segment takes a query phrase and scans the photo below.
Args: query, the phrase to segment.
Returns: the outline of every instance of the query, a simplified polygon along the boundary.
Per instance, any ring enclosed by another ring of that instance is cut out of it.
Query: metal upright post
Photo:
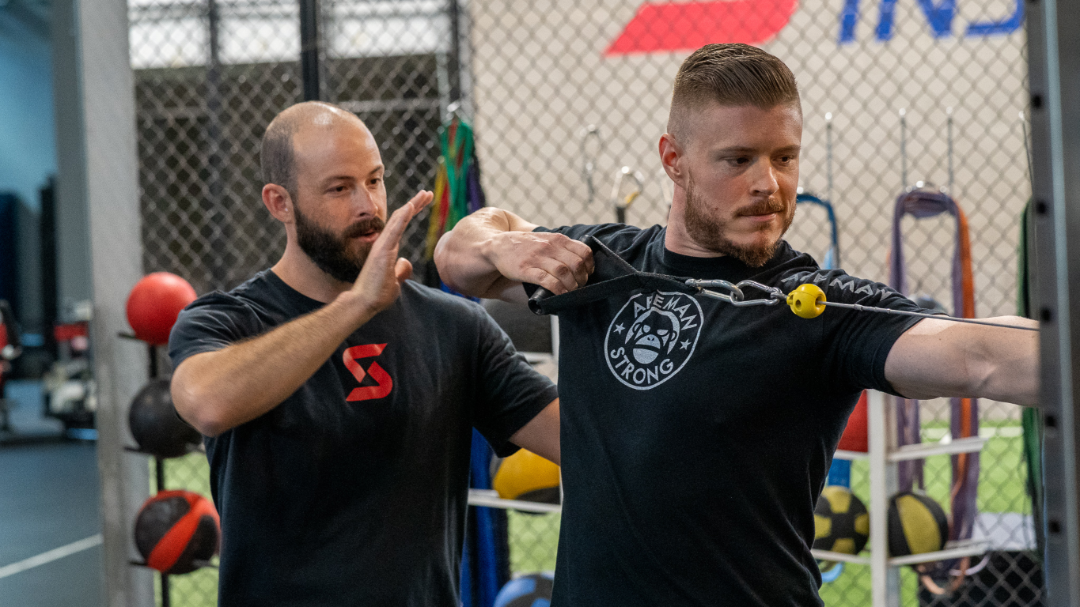
[[[52,2],[52,56],[58,168],[56,207],[77,214],[79,235],[60,234],[59,258],[75,263],[78,281],[67,281],[68,272],[60,271],[59,298],[71,295],[74,282],[85,282],[93,299],[92,360],[98,398],[96,423],[99,437],[97,447],[103,543],[101,553],[104,597],[86,597],[86,602],[99,602],[114,607],[151,607],[155,604],[151,571],[130,566],[131,534],[137,511],[146,499],[150,484],[147,462],[126,456],[122,446],[128,441],[127,405],[146,379],[143,350],[109,337],[128,329],[124,314],[126,294],[143,274],[134,77],[129,46],[128,2],[119,0],[76,1],[58,0]]]
[[[954,198],[957,196],[954,190],[954,162],[953,129],[953,109],[951,106],[947,108],[947,149],[948,171],[948,195]]]
[[[210,232],[211,249],[216,253],[211,260],[212,287],[216,289],[228,289],[230,267],[226,253],[231,243],[229,218],[226,213],[226,168],[228,164],[228,143],[224,136],[220,50],[220,33],[221,21],[220,8],[217,0],[207,0],[206,15],[209,54],[206,71],[207,138],[208,142],[207,171],[206,227]]]
[[[906,139],[907,133],[906,110],[902,108],[899,110],[900,124],[900,144],[901,166],[901,190],[906,191],[908,184],[907,157],[906,152]]]
[[[884,393],[868,390],[868,425],[869,447],[871,577],[871,603],[873,607],[897,607],[899,603],[899,580],[896,568],[889,566],[888,535],[888,522],[887,517],[889,497],[897,488],[895,465],[889,465],[888,454],[895,446],[895,408],[887,407]]]
[[[825,114],[826,126],[826,159],[827,187],[826,200],[831,204],[835,204],[834,196],[833,165],[833,127],[832,123],[833,117],[833,113],[829,112]]]
[[[451,101],[460,101],[462,97],[461,76],[461,30],[460,7],[457,0],[448,0],[447,12],[450,28],[450,51],[448,59],[449,91]]]
[[[1080,469],[1078,443],[1080,436],[1080,417],[1075,414],[1076,403],[1080,402],[1080,383],[1073,379],[1080,358],[1080,299],[1071,290],[1080,280],[1080,35],[1080,3],[1046,0],[1026,3],[1029,14],[1027,21],[1032,148],[1034,224],[1037,266],[1034,289],[1041,328],[1040,404],[1044,425],[1046,543],[1045,568],[1048,607],[1080,606]]]
[[[319,56],[319,52],[321,44],[319,34],[319,0],[299,0],[300,13],[301,57],[301,63],[303,87],[303,97],[305,101],[319,100],[321,98]]]
[[[158,378],[159,374],[158,346],[147,342],[148,362],[148,371],[149,379],[152,381]],[[165,462],[164,458],[157,456],[153,457],[155,476],[155,493],[159,493],[165,489]],[[171,595],[169,575],[163,572],[159,573],[161,598],[161,607],[171,607]]]

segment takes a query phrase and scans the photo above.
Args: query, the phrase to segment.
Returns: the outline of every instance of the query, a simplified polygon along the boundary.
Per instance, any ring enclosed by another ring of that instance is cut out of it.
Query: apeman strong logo
[[[608,328],[604,343],[605,357],[610,370],[620,382],[633,389],[647,390],[661,384],[679,372],[693,353],[700,335],[702,312],[700,305],[693,297],[682,293],[662,292],[640,293],[631,297],[615,316]]]

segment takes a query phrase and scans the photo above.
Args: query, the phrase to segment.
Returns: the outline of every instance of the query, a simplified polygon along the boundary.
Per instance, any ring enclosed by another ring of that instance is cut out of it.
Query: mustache
[[[352,225],[344,231],[343,236],[348,239],[362,236],[375,231],[382,231],[385,226],[385,222],[380,217],[372,217],[360,221]]]
[[[781,200],[771,200],[767,199],[759,203],[754,204],[739,211],[738,216],[744,216],[763,215],[771,213],[784,213],[787,209],[787,205]]]

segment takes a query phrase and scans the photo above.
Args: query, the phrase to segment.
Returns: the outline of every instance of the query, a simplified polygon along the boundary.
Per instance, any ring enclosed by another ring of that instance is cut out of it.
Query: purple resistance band
[[[901,220],[907,214],[919,219],[933,217],[946,212],[956,219],[956,243],[952,263],[953,315],[961,316],[964,309],[964,294],[962,284],[961,245],[962,239],[961,212],[956,202],[946,194],[916,190],[900,196],[896,202],[893,225],[890,277],[890,286],[908,296],[901,228]],[[979,467],[978,453],[967,453],[962,478],[957,478],[960,473],[960,455],[951,456],[953,477],[951,507],[950,540],[971,538],[976,514],[976,502]],[[912,399],[896,398],[897,408],[898,443],[900,446],[920,443],[919,402]],[[922,459],[899,462],[899,491],[910,491],[913,487],[924,488],[923,465]],[[961,436],[962,421],[961,398],[951,398],[951,436]],[[976,399],[971,399],[969,422],[972,436],[978,436],[978,405]]]

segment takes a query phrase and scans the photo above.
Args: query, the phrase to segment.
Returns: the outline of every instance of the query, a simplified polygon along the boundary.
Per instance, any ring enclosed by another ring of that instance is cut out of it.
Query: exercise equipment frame
[[[1033,173],[1032,191],[1035,211],[1036,271],[1032,273],[1041,329],[1041,409],[1045,426],[1044,461],[1046,531],[1045,575],[1048,607],[1080,606],[1080,464],[1077,459],[1080,422],[1074,411],[1080,399],[1080,382],[1074,381],[1074,372],[1080,359],[1080,300],[1070,290],[1080,279],[1080,76],[1080,4],[1055,0],[1027,1],[1027,21]]]

